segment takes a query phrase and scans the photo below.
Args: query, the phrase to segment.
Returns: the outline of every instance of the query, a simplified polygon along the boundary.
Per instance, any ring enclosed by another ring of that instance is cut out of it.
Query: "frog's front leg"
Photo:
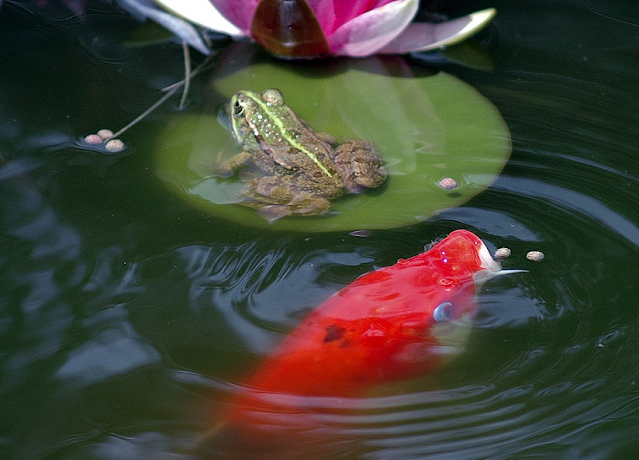
[[[330,201],[323,197],[319,197],[304,189],[303,182],[299,178],[292,176],[267,176],[251,181],[245,196],[247,200],[243,204],[259,209],[260,213],[270,220],[290,215],[317,215],[326,213],[331,207]]]
[[[246,151],[242,151],[222,162],[215,164],[212,172],[214,176],[224,177],[222,178],[230,177],[234,175],[236,171],[249,162],[252,157],[250,153]]]

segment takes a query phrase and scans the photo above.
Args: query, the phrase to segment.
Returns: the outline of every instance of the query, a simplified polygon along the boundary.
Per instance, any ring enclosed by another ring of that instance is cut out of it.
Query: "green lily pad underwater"
[[[155,171],[180,197],[208,213],[246,225],[271,229],[315,232],[391,228],[410,225],[424,220],[438,211],[460,205],[492,184],[509,158],[511,148],[509,132],[498,110],[477,91],[462,81],[444,72],[415,74],[421,69],[411,69],[401,58],[344,59],[329,67],[310,64],[271,62],[254,63],[233,71],[218,69],[210,84],[206,107],[199,113],[177,115],[169,121],[158,139]],[[255,209],[238,204],[246,185],[237,175],[229,179],[212,175],[214,165],[236,154],[240,149],[231,135],[218,121],[216,115],[220,106],[239,90],[261,91],[268,88],[280,88],[287,104],[316,131],[329,133],[340,141],[345,138],[360,138],[374,143],[387,166],[389,177],[380,188],[357,195],[346,195],[333,201],[330,212],[320,216],[286,216],[271,222],[260,215]],[[452,178],[457,186],[451,190],[441,187],[440,180]]]

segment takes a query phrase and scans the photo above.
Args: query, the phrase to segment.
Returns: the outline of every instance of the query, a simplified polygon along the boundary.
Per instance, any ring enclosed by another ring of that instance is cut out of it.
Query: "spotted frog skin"
[[[314,215],[326,213],[331,207],[330,200],[349,193],[360,193],[369,188],[379,187],[387,178],[387,171],[373,145],[360,139],[346,139],[342,144],[335,147],[335,140],[323,133],[316,133],[285,104],[282,94],[277,89],[268,89],[260,93],[246,90],[239,91],[232,98],[227,106],[232,134],[242,148],[241,152],[214,167],[215,173],[221,176],[231,176],[239,169],[251,162],[265,174],[251,180],[241,203],[259,209],[267,217],[273,219],[288,215]]]

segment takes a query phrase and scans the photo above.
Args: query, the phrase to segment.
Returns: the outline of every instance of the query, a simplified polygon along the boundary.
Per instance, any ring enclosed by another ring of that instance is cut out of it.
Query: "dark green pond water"
[[[476,232],[492,250],[507,245],[514,253],[503,265],[529,271],[489,281],[479,296],[479,315],[463,355],[442,371],[361,401],[360,408],[329,421],[346,441],[336,446],[332,458],[371,460],[400,459],[639,459],[639,205],[639,91],[639,10],[634,2],[586,0],[495,2],[465,4],[469,11],[494,5],[500,14],[492,27],[478,38],[495,65],[491,72],[443,62],[439,67],[477,89],[499,109],[512,134],[513,155],[493,185],[463,205],[439,213],[420,224],[372,232],[365,239],[345,232],[305,233],[246,226],[213,216],[187,204],[165,187],[152,171],[154,141],[169,118],[178,112],[175,99],[123,137],[130,147],[124,155],[107,155],[81,148],[76,140],[102,127],[119,129],[158,99],[158,89],[183,78],[181,46],[168,43],[147,47],[122,46],[138,25],[97,1],[83,21],[62,13],[49,22],[5,1],[0,18],[0,459],[55,460],[193,459],[181,451],[211,426],[212,413],[308,311],[363,273],[419,253],[425,245],[460,227]],[[211,75],[194,80],[190,109],[204,105],[202,89]],[[531,248],[545,252],[545,261],[533,265],[523,257]]]

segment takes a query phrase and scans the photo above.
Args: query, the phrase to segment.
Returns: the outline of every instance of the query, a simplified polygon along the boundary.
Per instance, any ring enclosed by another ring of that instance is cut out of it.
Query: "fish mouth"
[[[501,271],[502,269],[501,265],[497,261],[493,259],[487,247],[482,242],[481,246],[478,251],[478,255],[480,259],[482,267],[486,270],[490,272],[496,273]]]
[[[487,247],[482,242],[480,247],[478,250],[478,255],[480,260],[481,266],[483,269],[476,273],[474,277],[475,281],[480,284],[497,276],[516,273],[526,272],[528,270],[518,269],[512,269],[506,270],[502,269],[500,263],[493,259]]]

